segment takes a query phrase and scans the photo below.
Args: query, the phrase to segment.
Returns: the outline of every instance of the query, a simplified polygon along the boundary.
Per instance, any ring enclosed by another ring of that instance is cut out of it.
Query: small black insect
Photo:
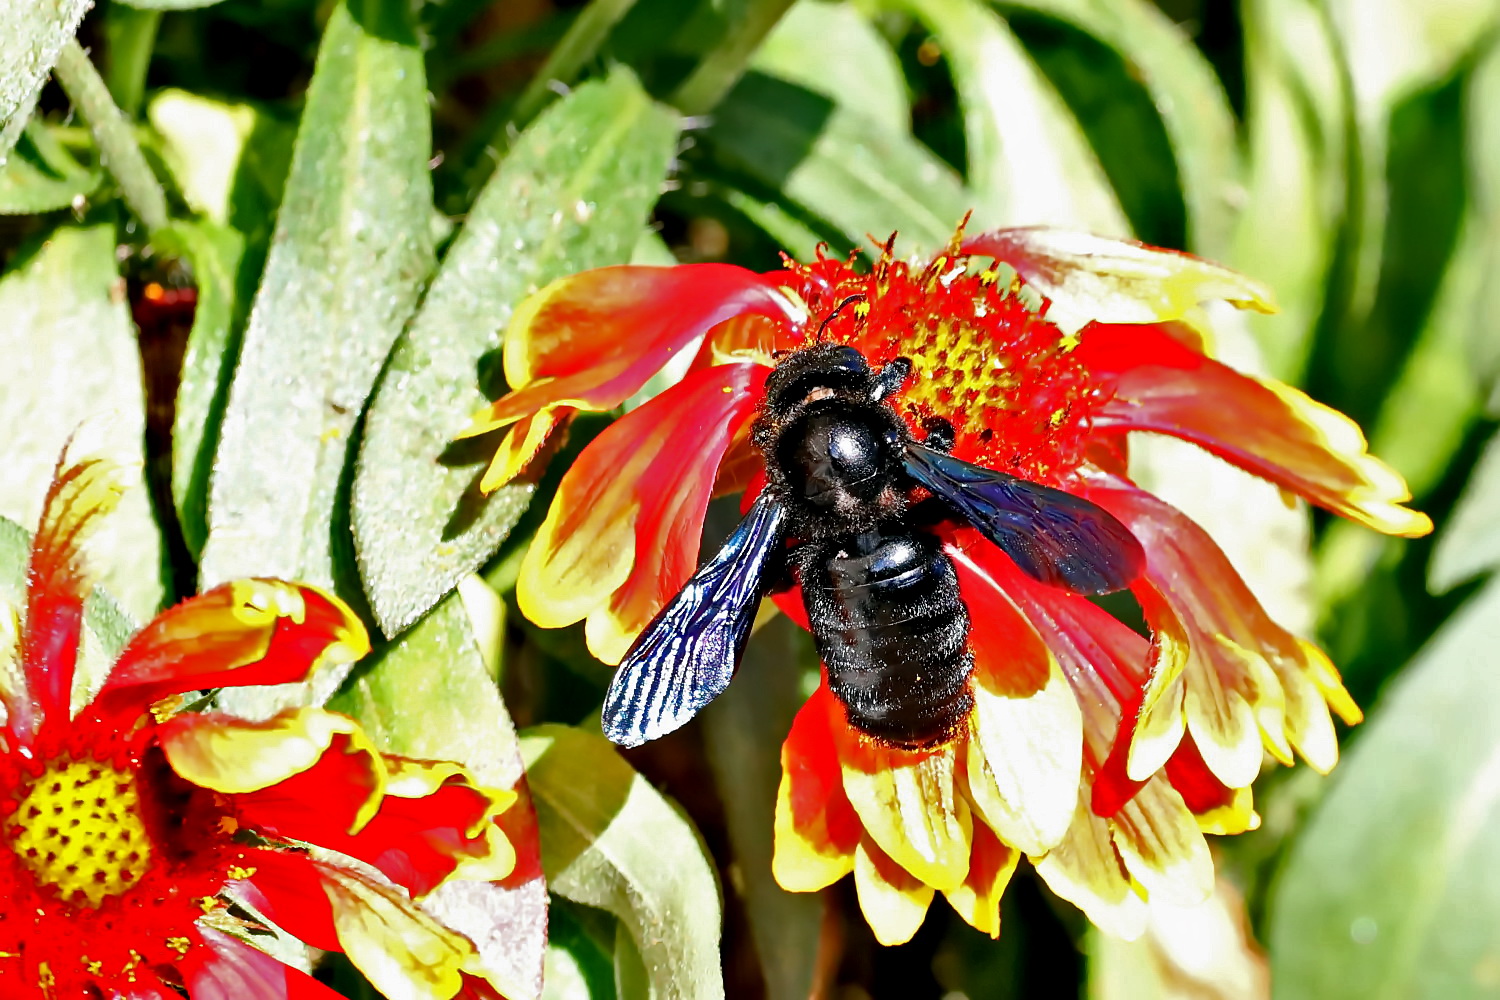
[[[1125,588],[1139,573],[1145,557],[1136,538],[1112,515],[1082,498],[953,458],[953,425],[933,420],[920,443],[886,400],[911,376],[911,362],[899,357],[873,372],[863,354],[847,345],[816,344],[785,356],[767,379],[765,400],[751,434],[767,468],[768,484],[722,547],[639,636],[616,672],[603,707],[603,732],[618,745],[635,746],[681,727],[728,686],[747,642],[761,597],[798,581],[817,648],[827,669],[829,687],[845,706],[850,724],[879,741],[902,747],[930,746],[948,739],[971,710],[969,620],[952,563],[930,526],[954,516],[970,523],[1032,577],[1077,594],[1099,594]],[[923,487],[932,497],[914,504],[909,495]]]

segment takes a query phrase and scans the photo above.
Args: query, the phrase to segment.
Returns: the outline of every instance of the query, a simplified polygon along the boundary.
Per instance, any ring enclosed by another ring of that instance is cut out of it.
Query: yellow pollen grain
[[[125,893],[144,876],[152,860],[151,842],[141,814],[141,804],[133,774],[97,760],[57,760],[33,781],[4,825],[4,834],[18,860],[31,871],[38,884],[53,888],[63,900],[96,908],[107,898]]]
[[[253,867],[233,866],[226,873],[226,877],[231,880],[243,880],[248,879],[254,876],[257,870]]]
[[[205,896],[199,898],[198,903],[201,910],[206,914],[211,914],[221,907],[219,901],[216,896]]]
[[[168,948],[177,953],[179,957],[185,956],[191,947],[191,940],[185,937],[170,937],[165,940]]]

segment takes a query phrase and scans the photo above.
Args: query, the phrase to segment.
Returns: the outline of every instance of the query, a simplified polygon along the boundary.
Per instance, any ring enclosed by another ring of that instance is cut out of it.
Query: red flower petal
[[[517,585],[517,600],[525,616],[545,627],[561,627],[587,617],[590,649],[605,662],[618,662],[636,635],[681,587],[696,568],[702,524],[719,461],[743,424],[752,416],[767,368],[751,364],[729,364],[700,371],[613,423],[581,453],[560,484],[558,494],[524,561]]]
[[[489,829],[496,800],[471,784],[466,776],[454,768],[454,773],[432,792],[416,797],[385,794],[373,819],[356,833],[349,834],[347,822],[340,830],[334,824],[319,822],[305,833],[292,833],[283,825],[279,832],[364,860],[416,897],[424,896],[451,875],[467,859],[484,857],[490,852]],[[513,855],[505,849],[501,867],[508,871],[513,865]],[[400,785],[400,773],[392,776],[392,788]]]
[[[350,829],[365,824],[374,797],[380,797],[385,771],[374,756],[347,735],[338,734],[312,766],[260,790],[235,794],[232,801],[241,824],[268,836],[311,843],[343,850],[350,838]]]
[[[266,849],[256,852],[253,871],[236,890],[249,904],[292,936],[314,947],[327,951],[341,951],[333,916],[332,905],[322,886],[322,877],[308,854],[294,851]]]
[[[846,724],[830,690],[823,683],[799,710],[781,750],[782,775],[776,809],[773,873],[778,883],[790,891],[816,891],[851,872],[863,828],[843,789],[842,776],[831,727]]]
[[[463,436],[481,434],[557,405],[599,411],[615,408],[643,386],[675,353],[716,325],[739,315],[757,314],[777,319],[793,318],[794,307],[778,289],[780,274],[761,275],[729,264],[700,264],[669,267],[618,266],[586,271],[554,282],[522,303],[511,320],[504,344],[505,377],[514,390],[477,415]]]
[[[189,994],[194,1000],[340,1000],[341,995],[306,974],[235,938],[207,927],[199,927],[205,946],[194,950],[192,964],[184,963],[182,969]]]
[[[955,532],[955,544],[979,564],[1031,623],[1056,658],[1076,693],[1083,714],[1084,758],[1094,775],[1093,807],[1100,816],[1113,816],[1142,785],[1128,780],[1124,767],[1124,747],[1114,750],[1122,723],[1140,702],[1148,665],[1149,642],[1092,602],[1038,582],[1022,574],[1009,559],[967,527]]]
[[[82,545],[98,524],[98,520],[117,505],[122,489],[122,468],[103,459],[86,459],[70,465],[65,452],[49,485],[28,568],[26,621],[21,637],[21,658],[27,690],[14,692],[7,699],[7,727],[22,743],[29,743],[44,721],[67,721],[83,617],[83,605],[94,584],[82,563]]]
[[[229,582],[184,602],[158,616],[132,638],[94,703],[100,713],[132,719],[156,700],[172,694],[209,687],[272,684],[301,680],[324,662],[348,662],[369,652],[369,639],[361,622],[341,600],[313,587],[266,579],[248,579]]]
[[[1411,494],[1399,474],[1369,454],[1363,434],[1350,419],[1282,383],[1253,379],[1183,347],[1158,329],[1093,325],[1084,332],[1079,356],[1096,371],[1119,370],[1114,397],[1096,415],[1096,427],[1106,430],[1148,430],[1180,437],[1326,508],[1385,533],[1413,537],[1431,532],[1431,520],[1401,505]],[[1150,359],[1130,367],[1122,367],[1130,357]]]

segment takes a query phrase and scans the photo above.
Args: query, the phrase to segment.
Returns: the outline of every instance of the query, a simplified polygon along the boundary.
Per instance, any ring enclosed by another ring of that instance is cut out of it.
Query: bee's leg
[[[897,357],[886,363],[874,377],[872,392],[872,400],[878,402],[899,389],[912,372],[912,362],[904,357]]]
[[[947,453],[951,451],[955,441],[955,430],[951,422],[941,417],[930,417],[922,423],[927,436],[921,442],[927,447],[940,452]]]

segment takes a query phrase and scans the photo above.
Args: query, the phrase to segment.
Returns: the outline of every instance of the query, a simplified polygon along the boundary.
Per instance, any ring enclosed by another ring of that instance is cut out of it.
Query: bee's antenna
[[[823,342],[827,328],[843,309],[853,304],[867,302],[867,297],[863,294],[853,294],[841,300],[825,318],[819,326],[816,336],[815,341],[819,343]]]

